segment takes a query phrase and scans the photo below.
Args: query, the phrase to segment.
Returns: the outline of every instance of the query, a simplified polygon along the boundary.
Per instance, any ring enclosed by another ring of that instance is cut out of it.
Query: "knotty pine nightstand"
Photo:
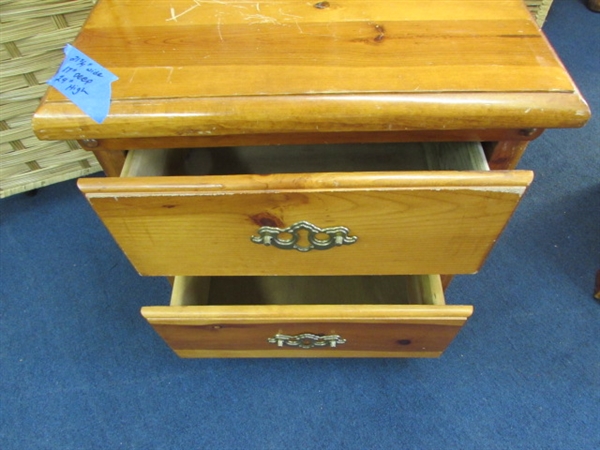
[[[532,179],[532,172],[514,170],[528,143],[546,128],[581,127],[589,118],[589,109],[521,0],[494,1],[350,0],[311,2],[289,1],[100,0],[73,45],[117,75],[109,117],[98,125],[51,87],[32,121],[40,139],[77,139],[97,156],[109,178],[81,179],[78,185],[137,270],[143,275],[175,276],[171,306],[146,306],[141,312],[180,357],[393,357],[440,356],[472,312],[471,306],[445,305],[443,287],[452,275],[477,272]]]

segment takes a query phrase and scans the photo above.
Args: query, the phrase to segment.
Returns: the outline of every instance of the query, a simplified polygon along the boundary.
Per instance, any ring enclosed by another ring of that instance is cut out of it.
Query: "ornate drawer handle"
[[[325,250],[333,247],[353,244],[359,239],[355,236],[349,236],[350,232],[348,228],[342,226],[325,228],[320,228],[306,221],[300,221],[286,228],[281,228],[266,226],[259,228],[258,232],[259,236],[252,236],[251,241],[258,244],[263,244],[266,246],[272,246],[282,249],[295,249],[302,252],[307,252],[314,249],[319,250]],[[299,245],[298,242],[300,238],[299,232],[303,230],[307,231],[309,245]],[[282,234],[288,235],[291,237],[281,237]],[[324,238],[318,237],[318,235],[327,235]]]
[[[335,348],[338,344],[342,344],[346,343],[346,339],[341,338],[339,335],[331,335],[321,336],[309,333],[306,333],[293,336],[281,334],[277,334],[273,337],[266,339],[270,343],[275,344],[279,347],[287,346],[308,349],[318,347],[330,347]]]

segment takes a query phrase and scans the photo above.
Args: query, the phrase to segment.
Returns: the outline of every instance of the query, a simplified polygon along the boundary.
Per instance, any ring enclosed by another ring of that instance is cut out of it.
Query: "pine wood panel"
[[[110,115],[103,125],[95,124],[53,88],[33,120],[37,134],[45,139],[84,138],[133,138],[171,136],[221,136],[245,134],[396,131],[401,130],[433,130],[541,128],[583,125],[590,112],[561,64],[528,13],[521,0],[493,1],[461,0],[431,1],[332,1],[324,8],[316,8],[312,2],[274,1],[261,2],[169,0],[142,1],[124,0],[101,0],[74,45],[120,76],[113,86],[113,102]]]
[[[530,172],[503,173],[417,172],[401,173],[291,174],[121,179],[112,183],[103,179],[80,180],[79,185],[100,217],[139,272],[145,275],[332,274],[471,273],[477,271],[514,210],[532,177]],[[249,241],[262,225],[289,226],[304,219],[320,227],[345,226],[360,240],[355,244],[327,250],[304,253],[259,245]]]
[[[165,137],[143,138],[101,139],[93,142],[94,148],[87,145],[88,141],[79,141],[81,146],[89,150],[99,149],[104,150],[163,149],[170,148],[194,148],[251,145],[287,145],[312,144],[417,142],[447,142],[468,141],[472,142],[533,140],[542,134],[543,130],[539,129],[522,130],[514,129],[486,129],[484,130],[439,130],[368,132],[330,132],[259,134]]]
[[[438,357],[453,339],[472,312],[472,306],[445,305],[439,276],[416,277],[275,277],[270,279],[246,277],[207,280],[176,278],[172,305],[189,305],[143,307],[142,314],[177,354],[185,357]],[[278,334],[296,335],[308,332],[319,335],[340,335],[347,342],[334,348],[318,348],[306,349],[283,347],[268,343],[267,339]],[[194,306],[194,294],[199,303],[208,302],[206,306]],[[283,304],[261,304],[266,301],[287,303]],[[326,305],[301,303],[331,303]],[[418,303],[408,305],[399,303]]]
[[[67,135],[75,139],[97,138],[104,139],[155,137],[175,137],[188,136],[208,138],[227,135],[248,136],[262,134],[262,141],[255,144],[266,144],[271,135],[302,134],[310,139],[310,134],[321,136],[321,142],[325,142],[332,133],[364,133],[420,130],[427,131],[426,140],[437,140],[435,131],[492,129],[574,127],[584,124],[589,116],[589,109],[577,95],[497,93],[422,93],[418,94],[368,94],[336,95],[242,96],[202,98],[139,100],[114,100],[110,109],[115,119],[108,118],[102,125],[91,123],[85,114],[69,102],[60,102],[40,107],[33,120],[37,133],[47,139],[60,139]],[[526,134],[522,139],[531,139]],[[212,145],[210,140],[203,145]]]
[[[300,321],[284,325],[276,322],[265,324],[232,324],[222,320],[202,325],[153,325],[154,329],[180,357],[185,357],[339,357],[439,357],[460,330],[466,319],[457,319],[453,321],[433,320],[428,323],[424,320],[419,323],[410,323],[410,320],[372,324],[367,318],[375,307],[361,307],[362,318],[351,323],[347,321],[330,323],[312,322],[305,323]],[[281,349],[267,342],[267,338],[274,336],[280,332],[291,335],[295,335],[308,332],[320,335],[339,334],[349,341],[345,344],[332,349]],[[409,307],[390,308],[386,311],[391,314],[400,315],[406,313]],[[282,307],[282,314],[295,314],[288,308]],[[153,307],[144,307],[143,314]],[[254,307],[260,310],[264,307]]]
[[[130,152],[121,179],[89,179],[80,181],[80,187],[140,273],[157,275],[340,274],[461,273],[477,271],[532,177],[530,172],[489,172],[481,145],[473,143],[406,144],[372,144],[226,148],[186,150],[147,150]],[[318,227],[346,226],[361,239],[351,246],[307,253],[257,245],[249,240],[263,226],[286,227],[306,219]],[[174,173],[204,174],[200,176],[167,176]]]

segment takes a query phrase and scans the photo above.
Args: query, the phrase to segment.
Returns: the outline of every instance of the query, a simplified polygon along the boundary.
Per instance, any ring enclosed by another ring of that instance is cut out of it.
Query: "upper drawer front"
[[[283,173],[268,175],[240,175],[95,179],[80,180],[80,186],[96,211],[139,272],[146,275],[286,275],[471,273],[477,271],[514,210],[531,178],[530,172],[501,172],[415,171],[399,172]],[[314,249],[305,252],[311,245],[307,237],[313,225],[330,233],[314,234]],[[294,238],[294,231],[297,235],[296,249],[285,249]]]

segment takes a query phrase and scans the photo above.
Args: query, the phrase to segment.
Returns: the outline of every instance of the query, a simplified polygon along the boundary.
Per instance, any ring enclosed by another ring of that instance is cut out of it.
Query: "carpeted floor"
[[[71,181],[41,189],[36,196],[20,195],[0,201],[0,448],[5,449],[376,449],[551,449],[580,450],[600,448],[600,304],[592,298],[594,275],[600,267],[600,120],[596,114],[584,129],[549,131],[531,145],[519,167],[535,170],[537,179],[480,274],[456,278],[447,294],[449,303],[475,304],[475,314],[442,358],[435,360],[178,360],[139,315],[141,305],[167,303],[170,285],[164,280],[138,277]],[[600,14],[589,13],[581,1],[555,0],[545,30],[594,111],[600,111]]]

